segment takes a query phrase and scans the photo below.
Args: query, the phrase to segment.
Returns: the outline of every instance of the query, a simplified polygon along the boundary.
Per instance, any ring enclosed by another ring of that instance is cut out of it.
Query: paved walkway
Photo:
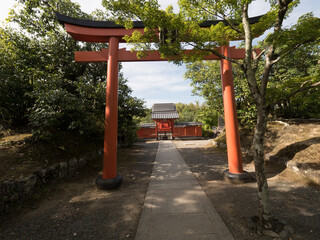
[[[171,141],[160,141],[153,170],[139,224],[136,236],[136,240],[214,240],[232,240],[234,239],[203,190],[189,169],[184,160]]]

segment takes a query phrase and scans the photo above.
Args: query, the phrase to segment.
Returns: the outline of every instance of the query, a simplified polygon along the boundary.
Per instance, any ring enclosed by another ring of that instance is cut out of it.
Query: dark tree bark
[[[256,57],[252,49],[252,34],[248,14],[248,3],[243,5],[242,22],[244,27],[245,37],[245,49],[246,53],[244,62],[242,68],[246,76],[249,87],[257,108],[257,122],[254,133],[253,141],[254,161],[258,188],[259,210],[259,225],[264,229],[272,229],[271,222],[273,219],[270,209],[270,204],[268,186],[265,170],[264,159],[264,149],[263,145],[266,129],[268,117],[268,113],[266,103],[266,90],[272,66],[275,63],[274,58],[275,49],[273,44],[270,44],[267,49],[264,50],[265,54],[265,64],[262,76],[259,85],[256,76],[256,71],[258,62],[261,58],[261,55],[257,56]],[[275,32],[281,30],[282,23],[291,0],[285,1],[278,0],[279,7],[278,18],[277,18],[274,30]],[[252,60],[252,54],[254,57]]]

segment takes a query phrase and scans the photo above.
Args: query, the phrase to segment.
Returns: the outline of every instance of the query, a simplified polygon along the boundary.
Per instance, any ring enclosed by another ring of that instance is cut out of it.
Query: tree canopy
[[[107,44],[87,43],[78,43],[70,37],[56,19],[54,11],[58,11],[64,14],[78,18],[95,19],[102,19],[102,11],[95,11],[92,15],[81,12],[80,5],[68,0],[59,1],[55,0],[41,1],[35,0],[19,1],[20,7],[9,12],[9,21],[18,23],[20,30],[5,27],[0,29],[1,38],[0,43],[0,123],[9,126],[30,126],[39,138],[48,137],[56,131],[71,131],[78,134],[91,135],[102,132],[104,128],[104,114],[106,94],[106,63],[83,64],[74,62],[74,52],[98,50],[102,47],[107,47]],[[127,80],[120,74],[119,79],[119,134],[123,144],[130,143],[135,139],[136,127],[137,123],[135,117],[144,115],[144,101],[131,96],[132,91],[127,85]]]

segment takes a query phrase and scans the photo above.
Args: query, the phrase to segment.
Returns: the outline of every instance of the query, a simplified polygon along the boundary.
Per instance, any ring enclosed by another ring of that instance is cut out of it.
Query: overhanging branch
[[[284,102],[288,100],[297,94],[310,89],[315,88],[320,86],[320,81],[312,84],[308,86],[304,86],[310,82],[310,80],[303,82],[298,89],[278,100],[268,105],[268,109],[273,109],[274,106],[279,105]]]

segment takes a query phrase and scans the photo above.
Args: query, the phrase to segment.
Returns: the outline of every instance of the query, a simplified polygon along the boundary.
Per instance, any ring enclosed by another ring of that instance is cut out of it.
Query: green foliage
[[[146,110],[145,108],[145,116],[139,119],[139,123],[154,123],[154,122],[151,118],[152,108],[149,109],[148,107]]]
[[[132,145],[136,141],[137,137],[136,133],[138,129],[138,125],[140,121],[140,119],[146,116],[146,110],[144,107],[144,101],[135,97],[131,97],[132,89],[126,85],[127,81],[120,73],[119,78],[119,89],[118,106],[119,104],[118,113],[118,137],[120,144],[125,145]]]
[[[29,52],[33,52],[36,51],[35,44],[26,37],[8,28],[0,28],[0,96],[0,122],[7,125],[15,126],[24,125],[27,121],[27,109],[32,103],[31,98],[26,94],[33,89],[32,83],[34,78],[37,73],[33,71],[34,67],[35,57],[29,55]]]
[[[307,45],[284,57],[273,69],[271,78],[273,79],[269,83],[267,94],[267,104],[269,104],[271,108],[271,112],[277,117],[284,118],[320,118],[320,96],[319,87],[310,87],[320,82],[320,77],[319,58],[320,48],[318,44]],[[305,89],[304,92],[300,90]]]
[[[7,28],[1,29],[0,50],[0,123],[10,125],[16,124],[25,125],[29,123],[38,138],[49,138],[57,131],[67,131],[78,134],[91,135],[102,133],[104,126],[104,122],[106,75],[106,63],[83,64],[74,62],[74,51],[94,51],[106,46],[106,44],[88,43],[77,43],[66,33],[64,28],[58,23],[54,14],[54,10],[73,17],[84,18],[103,19],[102,11],[95,11],[92,16],[82,12],[79,5],[67,0],[17,0],[21,4],[18,10],[11,10],[9,20],[19,24],[23,30],[21,34],[16,30]],[[143,101],[131,96],[132,91],[128,87],[124,79],[120,76],[119,81],[119,134],[123,143],[130,144],[135,139],[137,118],[143,115]]]
[[[176,103],[175,105],[177,110],[179,114],[179,119],[176,121],[181,122],[198,122],[199,120],[198,115],[201,108],[201,107],[197,101],[194,105],[194,103],[185,104],[181,103]]]
[[[58,78],[51,78],[49,83],[39,82],[31,94],[35,101],[34,105],[30,108],[29,119],[30,123],[38,137],[45,138],[49,136],[56,131],[67,130],[80,134],[91,135],[101,132],[103,128],[105,92],[105,84],[103,81],[95,86],[95,85],[80,78],[79,80],[73,82],[69,80]],[[74,91],[68,91],[67,88],[74,89]]]
[[[214,126],[217,126],[218,115],[223,115],[223,102],[220,67],[220,63],[216,61],[199,61],[192,63],[188,63],[186,66],[187,70],[185,74],[185,78],[190,79],[193,87],[193,94],[201,96],[207,101],[205,107],[201,108],[201,119],[210,129]],[[254,125],[256,116],[256,108],[250,95],[250,92],[247,84],[238,66],[234,64],[233,70],[235,94],[239,120],[241,125],[251,127]]]

